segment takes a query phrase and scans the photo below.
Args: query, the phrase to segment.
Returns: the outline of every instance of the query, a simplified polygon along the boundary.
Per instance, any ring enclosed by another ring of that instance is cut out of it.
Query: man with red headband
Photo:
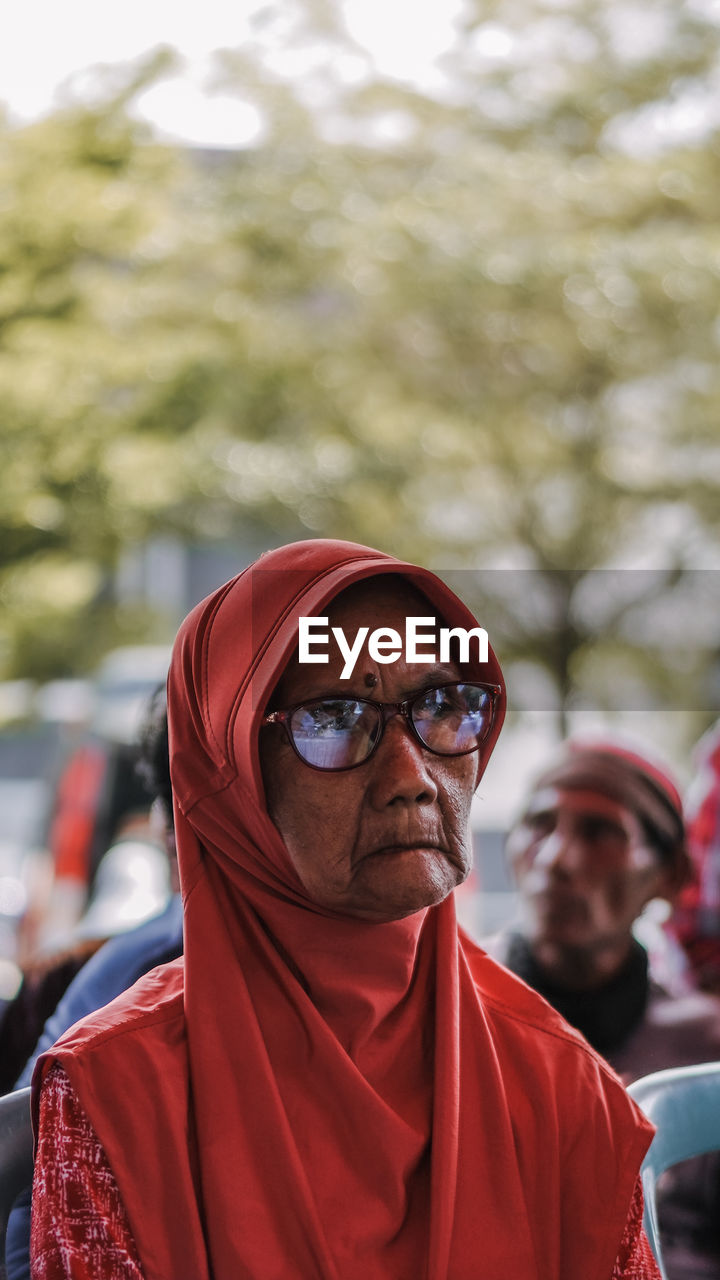
[[[671,994],[649,970],[647,952],[634,935],[633,926],[651,899],[673,900],[688,874],[682,806],[678,790],[667,769],[648,756],[616,742],[583,740],[565,743],[555,760],[537,778],[506,844],[523,906],[521,923],[484,942],[489,952],[535,989],[601,1052],[627,1082],[665,1067],[720,1059],[720,1001],[693,990]],[[720,1274],[720,1178],[715,1157],[694,1162],[689,1173],[666,1175],[669,1188],[659,1204],[664,1257],[671,1280],[699,1280]]]
[[[112,1004],[70,1030],[37,1065],[34,1107],[38,1135],[32,1249],[34,1280],[210,1280],[586,1280],[657,1280],[658,1273],[642,1230],[638,1170],[652,1130],[609,1068],[553,1010],[458,931],[452,894],[471,866],[470,804],[504,720],[503,676],[493,653],[394,653],[410,619],[469,632],[478,625],[463,603],[433,574],[362,546],[315,540],[270,553],[196,607],[181,629],[169,671],[168,710],[177,849],[184,906],[185,958],[154,971]],[[327,662],[303,663],[298,643],[301,618],[327,619],[327,637],[340,635],[356,657],[348,673],[339,647],[328,644]]]

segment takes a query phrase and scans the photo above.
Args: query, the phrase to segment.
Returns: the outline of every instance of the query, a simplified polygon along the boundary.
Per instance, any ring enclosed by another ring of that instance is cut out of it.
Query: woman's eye
[[[458,711],[448,699],[444,698],[433,703],[430,710],[434,718],[439,719]]]
[[[352,728],[358,720],[360,709],[355,703],[347,703],[338,707],[334,713],[333,723],[337,728],[342,729]]]
[[[356,703],[339,702],[322,704],[306,709],[303,714],[303,727],[316,733],[351,729],[358,717],[358,708]]]
[[[446,716],[457,711],[457,707],[443,691],[436,690],[427,694],[415,707],[415,716],[425,719],[441,719]]]

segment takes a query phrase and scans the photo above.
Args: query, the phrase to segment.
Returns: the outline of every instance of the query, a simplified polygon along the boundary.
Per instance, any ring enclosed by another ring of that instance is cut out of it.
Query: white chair
[[[5,1280],[6,1275],[5,1260],[5,1239],[9,1214],[16,1199],[20,1192],[31,1185],[33,1168],[33,1140],[30,1107],[30,1088],[25,1088],[0,1097],[0,1280]]]
[[[643,1077],[628,1085],[628,1091],[658,1130],[643,1162],[641,1173],[645,1203],[644,1226],[664,1280],[668,1280],[663,1264],[659,1235],[656,1196],[658,1179],[666,1169],[689,1158],[720,1150],[720,1062],[665,1069]]]

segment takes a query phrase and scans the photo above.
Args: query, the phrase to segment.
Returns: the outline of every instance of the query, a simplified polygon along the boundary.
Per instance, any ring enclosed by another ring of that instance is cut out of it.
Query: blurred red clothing
[[[100,792],[107,768],[107,752],[99,742],[89,742],[80,746],[69,759],[58,783],[55,809],[49,833],[49,843],[53,858],[55,877],[60,878],[73,878],[87,885],[90,872],[90,853],[95,827]]]
[[[683,945],[698,982],[705,989],[720,993],[720,720],[698,742],[695,752],[695,775],[687,795],[685,807],[688,850],[692,865],[692,879],[681,893],[669,927]]]

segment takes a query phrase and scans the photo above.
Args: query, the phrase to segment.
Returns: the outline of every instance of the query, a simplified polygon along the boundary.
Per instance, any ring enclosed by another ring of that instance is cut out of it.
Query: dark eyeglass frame
[[[398,714],[403,717],[412,737],[425,750],[432,754],[446,758],[456,758],[478,751],[490,732],[495,720],[498,699],[502,692],[502,686],[485,682],[457,680],[427,686],[400,702],[383,702],[354,696],[346,693],[328,694],[321,698],[307,699],[288,708],[265,713],[261,721],[261,726],[279,724],[283,726],[291,747],[304,765],[321,773],[344,772],[360,767],[369,761],[381,743],[388,721]],[[381,715],[380,731],[368,754],[361,760],[342,766],[327,767],[311,763],[300,752],[295,742],[289,722],[294,713],[302,708],[328,702],[344,701],[370,706]],[[413,722],[411,712],[414,704],[429,693],[457,686],[477,688],[490,695],[491,705],[485,734],[471,747],[461,751],[449,752],[439,751],[429,746],[422,738]]]

